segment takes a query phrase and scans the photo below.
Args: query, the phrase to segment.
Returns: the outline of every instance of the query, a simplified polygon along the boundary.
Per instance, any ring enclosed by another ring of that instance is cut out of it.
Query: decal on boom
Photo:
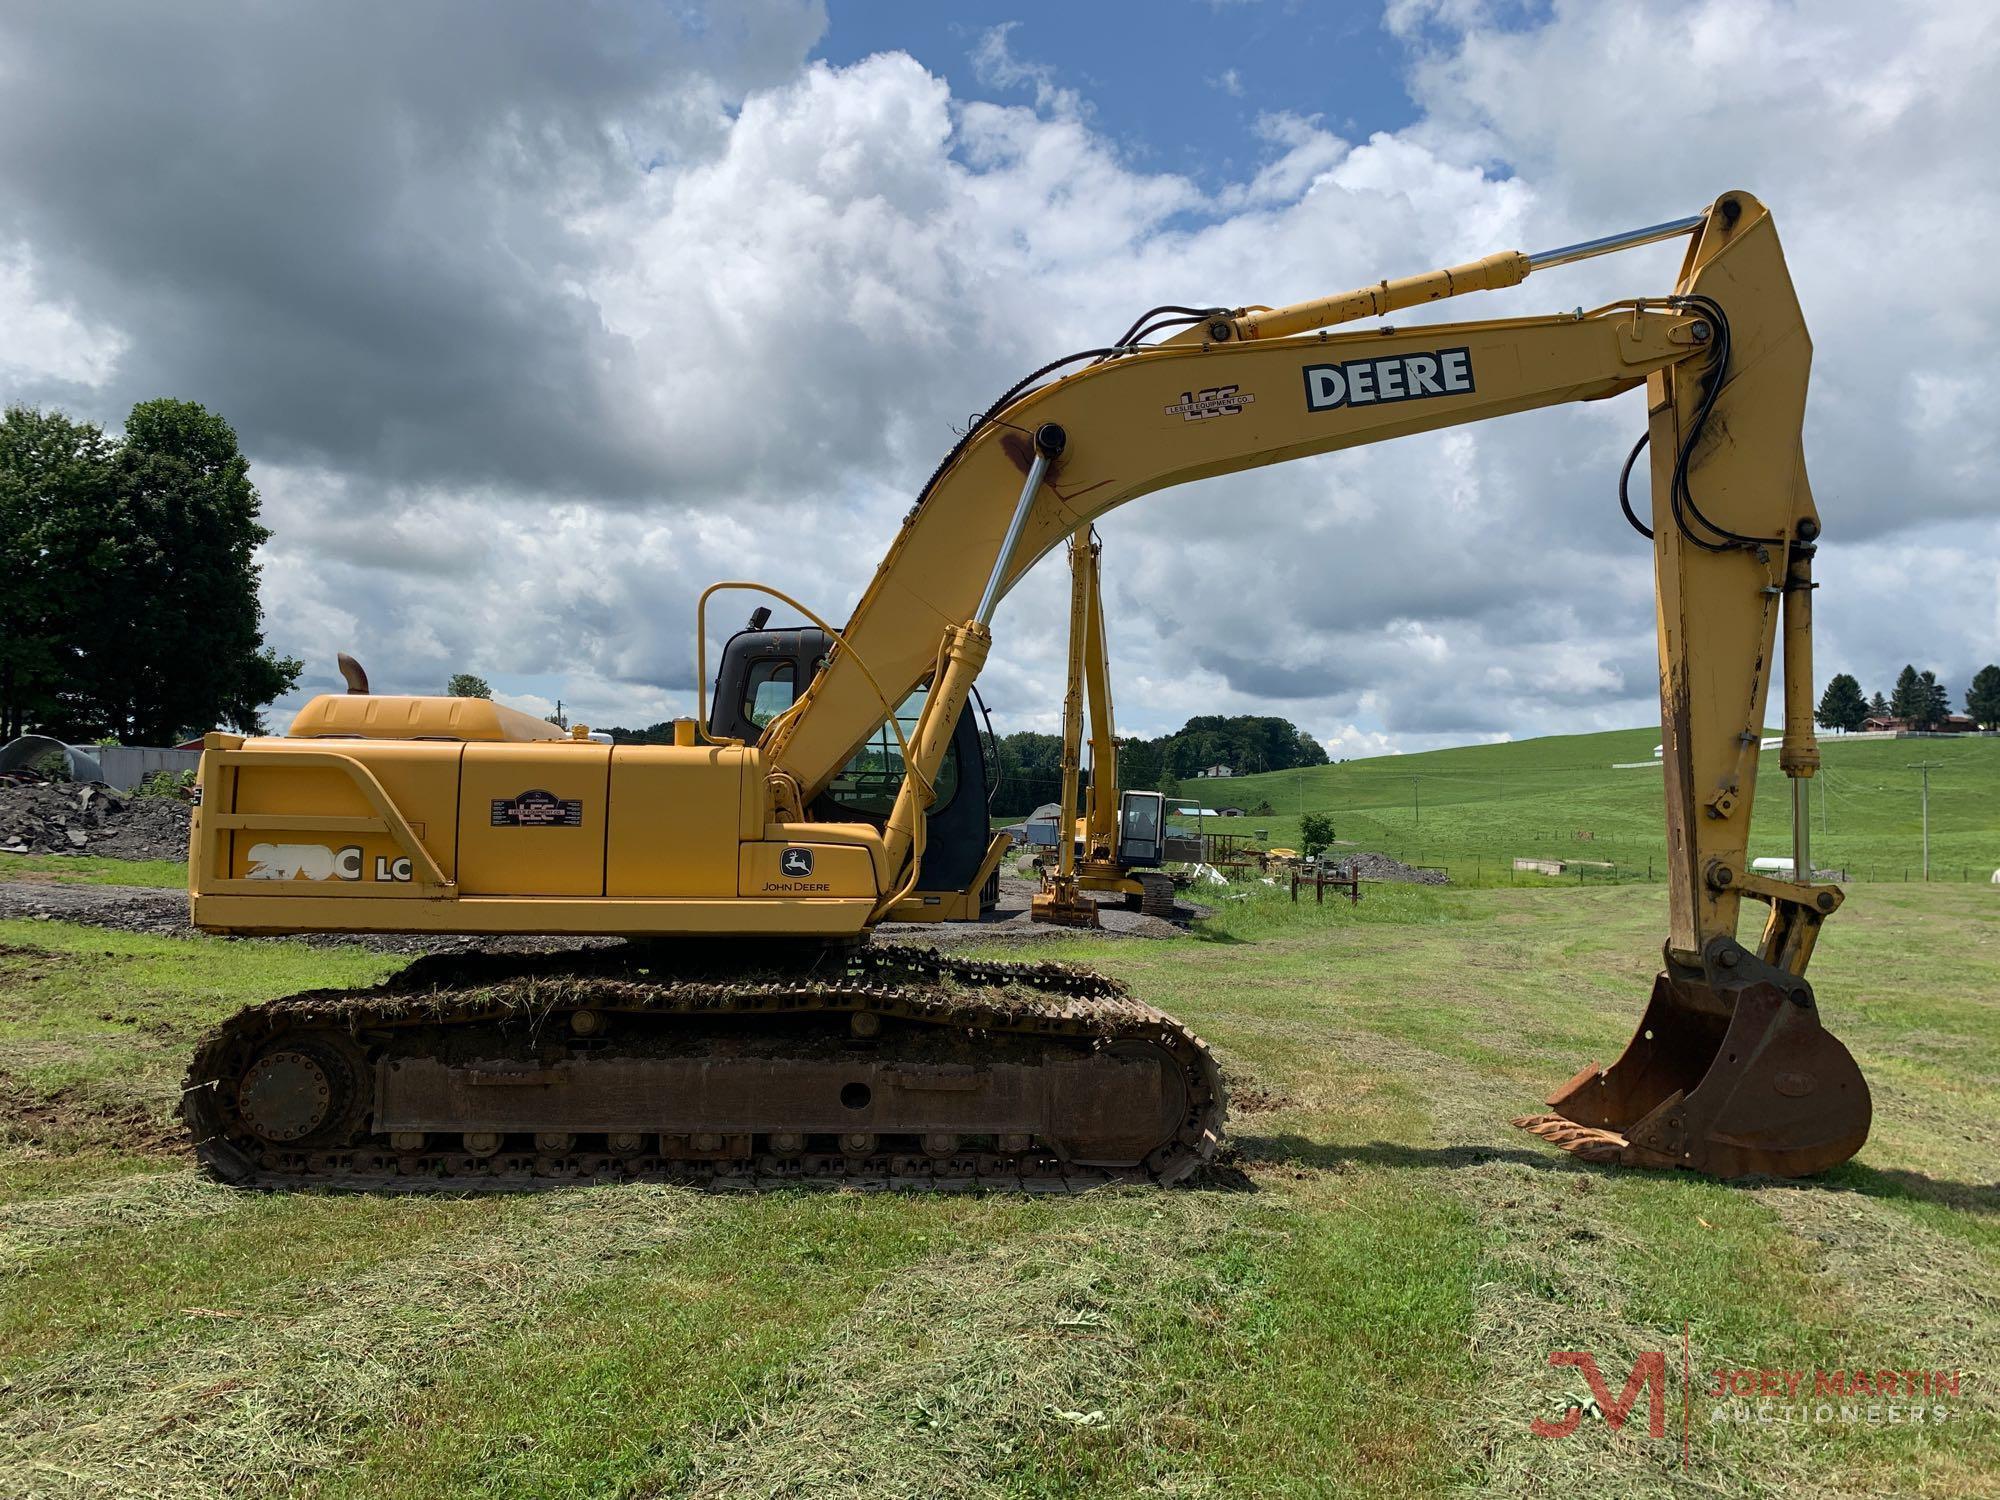
[[[1476,390],[1467,347],[1356,359],[1334,364],[1314,364],[1303,367],[1307,410],[1316,411],[1470,393]]]

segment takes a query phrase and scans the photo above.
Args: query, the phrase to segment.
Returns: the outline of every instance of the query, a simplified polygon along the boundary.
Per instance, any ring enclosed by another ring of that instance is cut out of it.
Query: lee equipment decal
[[[494,799],[491,804],[491,822],[493,827],[581,827],[583,819],[583,805],[580,799],[560,799],[543,789],[530,789],[511,799]]]
[[[1316,411],[1470,393],[1476,390],[1467,347],[1350,360],[1341,363],[1306,365],[1303,370],[1307,410]]]
[[[1253,393],[1242,392],[1237,385],[1181,392],[1179,402],[1164,407],[1165,415],[1180,415],[1184,421],[1197,421],[1217,417],[1237,414],[1256,399]]]

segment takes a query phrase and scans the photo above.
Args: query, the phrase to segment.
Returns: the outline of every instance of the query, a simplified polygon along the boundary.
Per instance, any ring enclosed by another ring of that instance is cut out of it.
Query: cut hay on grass
[[[368,1423],[391,1412],[470,1348],[522,1326],[549,1300],[592,1279],[623,1259],[671,1244],[709,1211],[708,1201],[675,1189],[634,1186],[580,1190],[520,1206],[501,1227],[326,1284],[293,1285],[262,1305],[201,1310],[182,1333],[149,1345],[89,1344],[25,1374],[10,1385],[0,1417],[0,1470],[22,1497],[98,1496],[190,1497],[282,1488],[343,1464]]]
[[[1876,1130],[1858,1159],[1811,1184],[1724,1183],[1586,1165],[1507,1125],[1583,1062],[1617,1055],[1643,1002],[1667,905],[1658,888],[1587,891],[1406,891],[1348,912],[1253,901],[1233,940],[1077,944],[1076,952],[1216,1042],[1247,1107],[1233,1120],[1236,1164],[1193,1192],[890,1199],[841,1194],[706,1199],[634,1187],[479,1201],[220,1193],[124,1140],[83,1151],[1,1152],[0,1265],[0,1495],[332,1494],[421,1500],[684,1495],[1468,1495],[1985,1496],[2000,1465],[2000,1258],[1995,1079],[2000,1077],[2000,892],[1860,887],[1814,957],[1826,1015],[1876,1085]],[[380,978],[381,960],[274,945],[153,940],[47,924],[0,926],[0,968],[18,980],[0,1059],[43,1100],[155,1100],[164,1055],[143,1024],[106,1035],[103,1012],[190,1029],[270,996]],[[1958,1420],[1937,1428],[1709,1424],[1714,1369],[1900,1368],[1906,1360],[1965,1370]],[[1668,1434],[1586,1418],[1570,1438],[1536,1438],[1528,1425],[1592,1399],[1582,1373],[1548,1363],[1561,1349],[1591,1350],[1615,1398],[1640,1352],[1668,1356]],[[1689,1468],[1680,1468],[1681,1329],[1690,1324],[1696,1394]]]
[[[1649,1437],[1647,1400],[1642,1397],[1621,1432],[1604,1421],[1584,1372],[1547,1363],[1551,1350],[1591,1351],[1614,1398],[1619,1396],[1639,1354],[1671,1350],[1670,1435],[1679,1439],[1680,1328],[1634,1316],[1627,1304],[1628,1284],[1620,1269],[1620,1252],[1635,1249],[1641,1232],[1602,1210],[1602,1182],[1588,1170],[1542,1169],[1508,1161],[1490,1161],[1454,1174],[1454,1184],[1474,1208],[1489,1245],[1475,1297],[1471,1346],[1485,1376],[1451,1416],[1462,1451],[1478,1454],[1476,1493],[1492,1495],[1651,1494],[1670,1482],[1692,1494],[1740,1494],[1739,1485],[1714,1483],[1707,1453],[1695,1454],[1699,1468],[1681,1471],[1679,1442],[1662,1443]],[[1533,1435],[1530,1418],[1560,1423],[1572,1407],[1582,1407],[1587,1417],[1569,1439],[1546,1439]]]
[[[117,1230],[168,1228],[196,1218],[232,1213],[246,1201],[244,1194],[186,1172],[138,1177],[106,1189],[61,1196],[0,1203],[0,1274],[17,1273],[42,1257]]]
[[[1854,1327],[1838,1368],[1891,1367],[1966,1371],[1958,1396],[1945,1398],[1957,1420],[2000,1428],[2000,1266],[1957,1236],[1941,1232],[1886,1203],[1860,1192],[1834,1190],[1827,1184],[1770,1183],[1754,1194],[1809,1252],[1814,1263],[1853,1306],[1868,1309]],[[1931,1454],[1926,1467],[1942,1488],[1959,1488],[1971,1495],[2000,1476],[1972,1473],[1956,1455]]]
[[[1144,1389],[1143,1323],[1157,1317],[1189,1270],[1175,1247],[1204,1240],[1218,1219],[1212,1198],[1191,1196],[1049,1233],[977,1253],[947,1255],[884,1283],[853,1318],[740,1425],[715,1435],[697,1462],[694,1496],[868,1497],[872,1500],[949,1500],[994,1494],[1031,1478],[1056,1493],[1071,1445],[1096,1439],[1128,1449],[1156,1417],[1160,1392]],[[1161,1493],[1212,1493],[1208,1485],[1192,1481]]]

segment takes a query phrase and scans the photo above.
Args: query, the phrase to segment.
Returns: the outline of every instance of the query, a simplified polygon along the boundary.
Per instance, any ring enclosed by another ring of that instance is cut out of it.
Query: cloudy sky
[[[0,396],[116,423],[139,398],[198,398],[237,426],[265,500],[267,634],[324,689],[344,648],[388,691],[438,691],[451,670],[480,671],[511,701],[600,723],[646,723],[692,709],[692,599],[712,579],[761,578],[843,618],[955,428],[1021,373],[1064,351],[1105,341],[1153,302],[1281,304],[1506,248],[1531,251],[1695,211],[1726,188],[1749,188],[1775,209],[1818,350],[1807,446],[1822,517],[1819,666],[1884,688],[1905,660],[1936,669],[1955,692],[2000,649],[2000,491],[1995,484],[2000,215],[2000,10],[1989,3],[1536,3],[1394,0],[1385,8],[1288,0],[935,6],[770,0],[647,4],[16,4],[0,24]],[[1637,724],[1656,716],[1648,552],[1617,515],[1613,480],[1644,413],[1640,393],[1169,490],[1109,516],[1102,529],[1122,728],[1158,733],[1201,711],[1284,713],[1344,755]],[[1003,604],[983,688],[1002,728],[1053,728],[1060,702],[1060,561],[1052,559]],[[1673,244],[1538,276],[1521,288],[1452,305],[1452,316],[1504,316],[1668,291],[1680,250]]]

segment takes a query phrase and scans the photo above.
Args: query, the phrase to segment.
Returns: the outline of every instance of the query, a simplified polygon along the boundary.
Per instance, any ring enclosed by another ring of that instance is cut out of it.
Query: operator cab
[[[1122,869],[1153,868],[1163,865],[1165,832],[1164,795],[1156,791],[1127,791],[1120,796],[1118,863]]]
[[[770,723],[793,705],[812,683],[834,646],[833,638],[816,627],[768,629],[769,609],[754,609],[747,626],[725,642],[714,685],[709,730],[713,736],[757,743]],[[936,800],[928,814],[920,884],[921,889],[961,891],[979,874],[991,838],[988,815],[991,787],[986,749],[969,702],[959,721],[936,780]],[[812,803],[811,815],[829,821],[861,821],[883,826],[905,777],[900,741],[885,720]],[[913,735],[927,689],[919,688],[898,708],[896,717],[906,736]]]

